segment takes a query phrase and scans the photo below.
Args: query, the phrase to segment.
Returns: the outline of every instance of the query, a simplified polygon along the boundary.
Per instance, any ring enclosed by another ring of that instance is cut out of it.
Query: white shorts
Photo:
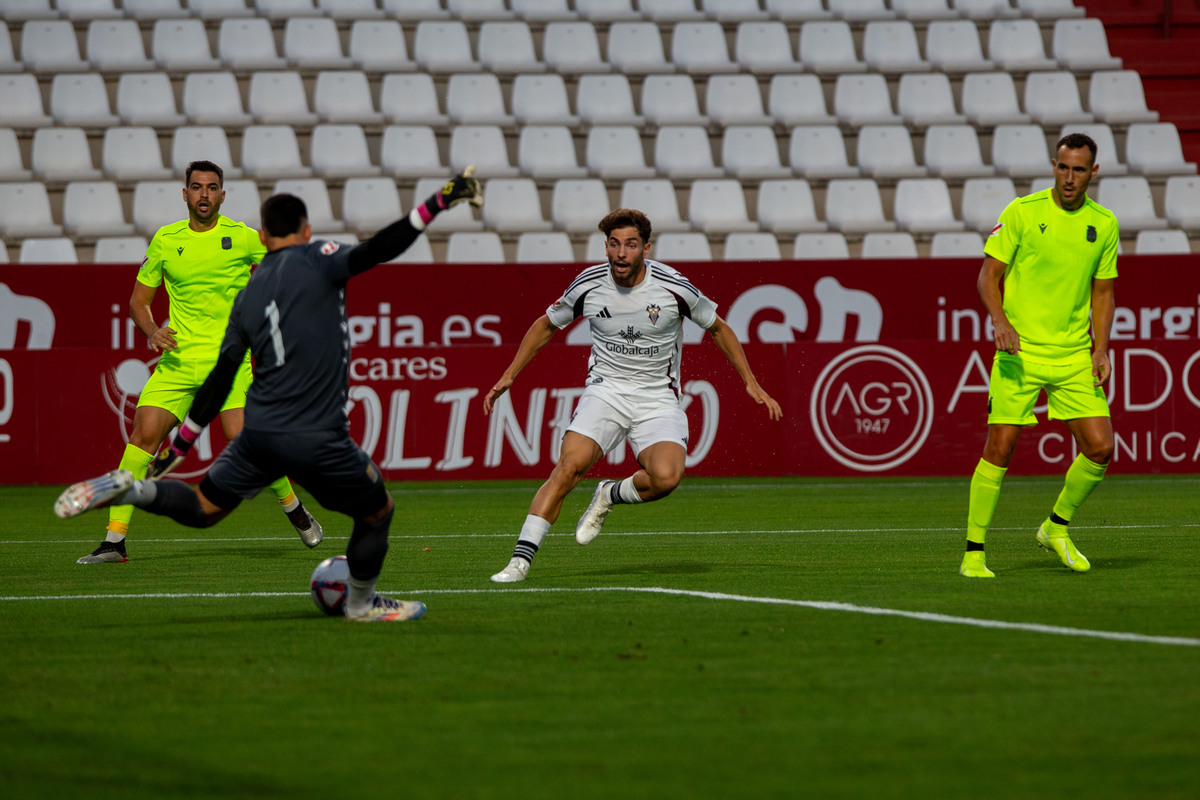
[[[654,444],[666,441],[678,443],[686,450],[688,445],[688,421],[685,413],[675,401],[641,405],[634,413],[620,411],[603,399],[586,390],[579,400],[567,430],[586,436],[596,442],[606,455],[619,446],[627,438],[636,459],[642,450]]]

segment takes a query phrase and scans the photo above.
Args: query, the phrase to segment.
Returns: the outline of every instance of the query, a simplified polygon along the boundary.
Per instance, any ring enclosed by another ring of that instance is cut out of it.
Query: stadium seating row
[[[631,124],[650,127],[680,124],[727,125],[772,124],[785,128],[800,124],[837,123],[849,128],[876,123],[902,123],[916,129],[935,123],[969,122],[981,128],[1032,121],[1045,125],[1101,122],[1113,125],[1157,121],[1158,115],[1147,108],[1140,77],[1133,71],[1097,71],[1088,81],[1088,111],[1083,108],[1075,76],[1063,71],[1029,73],[1025,78],[1021,104],[1013,77],[1007,72],[968,73],[961,78],[961,103],[957,106],[950,77],[943,73],[907,73],[898,77],[895,102],[887,79],[881,74],[843,74],[832,80],[832,114],[828,111],[822,79],[812,74],[777,74],[766,83],[766,104],[758,78],[748,74],[710,76],[701,91],[692,75],[650,75],[641,81],[636,108],[633,85],[625,75],[583,75],[574,82],[573,111],[564,77],[551,74],[518,75],[507,95],[495,73],[460,73],[448,76],[440,88],[427,73],[389,73],[373,84],[362,70],[321,70],[310,83],[294,70],[261,70],[247,77],[246,103],[238,77],[229,71],[191,73],[181,80],[181,111],[176,105],[174,84],[166,72],[126,73],[116,81],[114,114],[105,78],[96,73],[62,73],[49,82],[49,115],[38,78],[28,73],[0,75],[0,103],[5,109],[5,125],[22,129],[56,124],[104,127],[125,123],[167,128],[185,124],[220,124],[234,129],[252,123],[288,123],[302,130],[320,122],[426,124],[443,129],[452,124],[565,124],[572,125]]]
[[[569,236],[561,232],[521,234],[510,252],[495,232],[456,232],[447,237],[444,263],[555,263],[602,260],[603,240],[599,233],[591,235],[582,251],[575,248]],[[786,250],[774,233],[730,233],[723,241],[721,258],[730,261],[781,260]],[[657,234],[652,255],[665,261],[706,261],[715,258],[711,238],[695,232]],[[799,234],[786,249],[788,258],[803,260],[850,258],[850,245],[842,233]],[[24,239],[18,253],[17,263],[77,263],[79,255],[70,237]],[[911,233],[867,233],[858,252],[862,258],[917,258],[917,244]],[[97,241],[91,263],[139,263],[148,242],[141,236],[104,238]],[[934,235],[927,255],[934,258],[949,257],[978,258],[983,249],[983,237],[976,232],[945,233]],[[1140,232],[1132,250],[1138,254],[1189,254],[1188,235],[1178,230]],[[434,256],[428,239],[421,238],[395,262],[400,263],[434,263]],[[0,241],[0,263],[8,262],[8,250]],[[324,237],[349,242],[357,241],[353,236],[338,235]]]
[[[659,232],[698,232],[710,235],[763,232],[784,235],[832,230],[854,236],[900,230],[925,238],[941,232],[989,232],[1003,207],[1018,195],[1011,178],[969,179],[960,196],[961,217],[957,217],[947,184],[939,178],[902,179],[890,195],[890,214],[885,214],[884,195],[870,179],[831,180],[820,195],[824,213],[818,218],[816,198],[809,183],[801,179],[763,181],[756,194],[756,214],[750,215],[744,187],[734,179],[698,179],[688,186],[686,205],[680,205],[678,189],[667,179],[632,179],[620,184],[618,205],[645,210]],[[66,234],[83,241],[107,236],[150,235],[159,227],[178,218],[179,181],[140,181],[133,190],[129,220],[116,184],[108,181],[77,181],[65,185],[60,223],[55,220],[44,184],[33,182],[0,183],[0,204],[7,210],[0,222],[0,235],[13,240]],[[478,217],[467,207],[457,208],[440,217],[434,233],[489,231],[510,236],[556,230],[582,237],[612,208],[608,189],[597,179],[565,179],[555,182],[545,203],[533,180],[496,178],[485,181],[485,202]],[[405,205],[391,178],[358,178],[347,180],[340,194],[340,215],[335,215],[333,198],[321,178],[279,179],[265,191],[294,193],[305,200],[314,232],[369,234],[400,216]],[[1165,188],[1165,217],[1158,215],[1147,179],[1136,176],[1105,178],[1094,184],[1097,201],[1114,211],[1127,238],[1143,230],[1175,228],[1200,232],[1200,178],[1179,176],[1169,180]],[[223,213],[258,228],[261,191],[252,180],[228,180]],[[431,177],[416,181],[411,203],[434,192],[445,178]],[[1028,191],[1036,191],[1053,183],[1049,177],[1032,183]]]
[[[313,128],[303,151],[292,125],[249,125],[240,130],[240,152],[236,162],[226,129],[218,125],[178,127],[168,140],[149,126],[118,126],[104,130],[98,167],[85,128],[60,126],[35,129],[27,168],[16,131],[0,127],[0,180],[40,180],[51,184],[106,177],[121,182],[169,178],[180,175],[190,161],[202,156],[221,164],[230,178],[246,176],[260,181],[316,176],[331,180],[386,175],[401,179],[438,175],[475,163],[480,177],[530,177],[542,182],[563,178],[596,177],[607,181],[657,177],[679,180],[731,177],[748,182],[799,176],[815,181],[863,177],[888,182],[904,178],[937,177],[953,182],[996,175],[1027,179],[1048,174],[1052,143],[1067,132],[1083,131],[1097,141],[1102,176],[1136,174],[1154,178],[1197,173],[1197,164],[1184,162],[1178,133],[1171,123],[1139,123],[1128,126],[1122,153],[1108,124],[1070,124],[1049,132],[1036,124],[998,125],[991,134],[990,162],[985,163],[976,129],[968,124],[932,125],[923,132],[922,161],[918,163],[913,138],[903,125],[864,125],[856,134],[853,165],[841,130],[833,125],[796,126],[783,142],[769,125],[732,125],[716,138],[700,125],[677,125],[659,128],[646,152],[641,131],[631,125],[592,126],[581,144],[566,125],[525,125],[512,143],[499,126],[462,124],[453,129],[448,142],[449,164],[444,163],[436,132],[429,126],[389,124],[375,142],[356,124],[320,124]],[[169,143],[167,164],[162,157],[163,143]],[[510,157],[510,143],[515,144],[515,163]]]
[[[147,198],[179,188],[172,178],[200,147],[226,165],[248,201],[244,219],[256,219],[258,194],[281,187],[304,195],[325,233],[365,232],[379,225],[356,217],[357,190],[398,194],[388,175],[432,183],[448,169],[476,162],[496,199],[478,220],[468,210],[442,227],[456,235],[547,235],[591,230],[597,208],[587,207],[585,227],[572,229],[542,210],[549,188],[575,191],[653,189],[639,204],[654,209],[658,229],[690,239],[732,232],[765,242],[768,235],[832,229],[864,237],[864,254],[883,243],[937,234],[940,242],[963,227],[986,232],[1016,179],[1045,175],[1054,128],[1084,129],[1101,143],[1103,175],[1112,176],[1094,188],[1121,217],[1125,234],[1187,224],[1193,202],[1180,180],[1167,189],[1160,218],[1146,177],[1193,175],[1197,167],[1184,161],[1177,131],[1147,108],[1139,77],[1110,56],[1103,26],[1066,0],[1034,0],[1012,7],[1004,0],[782,0],[645,0],[465,0],[396,3],[372,0],[123,0],[20,0],[0,8],[12,34],[1,38],[0,92],[10,129],[0,129],[0,178],[24,190],[29,177],[61,189],[62,227],[78,240],[151,232]],[[796,196],[781,229],[768,209],[751,221],[739,180]],[[9,241],[49,234],[56,226],[37,198],[33,223],[21,212],[3,224]],[[333,216],[328,187],[312,175],[346,185],[341,218]],[[170,167],[144,155],[163,151],[158,136],[171,130]],[[949,186],[962,183],[963,221],[952,215]],[[893,216],[883,215],[880,187],[896,183]],[[132,223],[126,223],[119,189],[134,187]],[[34,140],[27,170],[16,135],[31,131]],[[809,184],[821,188],[825,215],[818,221]],[[681,220],[675,195],[689,189],[688,222]],[[991,138],[992,160],[982,160],[979,133]],[[1088,110],[1082,108],[1077,75],[1086,73]],[[234,167],[228,136],[243,156]],[[82,206],[106,212],[79,219]],[[115,81],[117,115],[107,102]]]
[[[1024,16],[1042,19],[1083,16],[1085,11],[1068,0],[1016,0],[1015,6],[1007,0],[889,0],[779,0],[729,0],[506,0],[344,0],[224,0],[121,0],[119,9],[116,0],[16,0],[0,6],[0,18],[11,20],[68,18],[75,21],[124,16],[144,20],[193,16],[205,19],[252,16],[283,19],[293,16],[323,15],[336,19],[371,19],[385,16],[408,20],[456,18],[473,21],[520,19],[537,22],[583,19],[601,22],[646,19],[668,22],[703,19],[738,21],[770,19],[793,21],[834,18],[856,20],[899,18],[921,20],[961,17],[977,19]]]
[[[219,22],[215,54],[203,19],[159,19],[145,35],[136,19],[96,19],[87,24],[84,49],[80,49],[75,26],[70,20],[30,20],[19,24],[19,59],[9,35],[0,36],[0,71],[75,72],[91,69],[113,72],[159,69],[172,72],[227,69],[244,71],[290,67],[309,71],[353,67],[374,71],[424,70],[436,74],[477,71],[509,74],[548,71],[568,75],[611,71],[638,75],[662,73],[715,74],[743,71],[764,74],[805,71],[827,74],[873,71],[892,73],[937,70],[954,72],[998,69],[1017,73],[1063,69],[1078,73],[1121,68],[1121,59],[1111,55],[1102,22],[1091,18],[1058,19],[1053,25],[1048,57],[1038,20],[1001,18],[987,23],[983,36],[974,20],[933,20],[920,32],[911,20],[874,20],[865,23],[860,54],[851,25],[843,20],[805,22],[794,35],[783,21],[738,22],[731,52],[722,22],[676,22],[668,28],[669,48],[658,23],[651,21],[613,22],[603,35],[592,22],[550,22],[536,34],[526,21],[487,21],[473,34],[464,20],[420,21],[413,26],[411,57],[403,25],[395,19],[359,20],[351,24],[345,49],[336,20],[325,17],[289,17],[283,24],[280,48],[271,21],[264,17],[229,17]]]

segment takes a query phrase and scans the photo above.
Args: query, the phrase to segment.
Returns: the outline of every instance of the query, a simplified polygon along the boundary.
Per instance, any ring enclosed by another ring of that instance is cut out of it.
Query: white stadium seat
[[[868,179],[836,179],[829,182],[826,192],[825,219],[831,229],[845,233],[889,232],[896,230],[896,224],[885,219],[880,193],[875,181]]]
[[[1151,229],[1163,229],[1169,226],[1169,221],[1157,215],[1149,183],[1144,176],[1127,176],[1102,178],[1095,196],[1098,203],[1112,211],[1116,215],[1122,234]]]
[[[348,179],[343,186],[342,201],[342,219],[349,230],[367,234],[372,234],[400,218],[402,214],[402,205],[395,181],[390,178],[380,178],[360,177]]]
[[[962,231],[966,227],[963,222],[954,218],[948,186],[942,178],[903,179],[897,183],[894,202],[894,218],[898,227],[914,234],[929,234],[941,231]]]
[[[826,260],[849,259],[850,255],[849,248],[846,238],[842,233],[833,232],[831,233],[802,233],[794,239],[792,258],[798,260]]]
[[[692,183],[688,206],[688,218],[692,226],[706,233],[757,232],[759,226],[749,219],[744,191],[740,182],[733,179],[716,179],[712,180],[697,180]]]
[[[102,148],[102,167],[105,174],[116,181],[166,180],[173,177],[173,172],[164,165],[158,137],[153,128],[144,126],[112,127],[105,131]]]
[[[1169,122],[1160,123],[1133,123],[1127,128],[1125,148],[1128,166],[1132,171],[1149,176],[1177,175],[1181,174],[1194,175],[1197,171],[1197,163],[1185,161],[1179,132],[1175,125]]]
[[[125,220],[116,184],[110,181],[80,181],[68,183],[63,193],[63,227],[65,232],[76,239],[93,239],[100,236],[125,236],[134,234],[134,226]]]
[[[473,232],[457,231],[451,233],[447,241],[445,256],[445,263],[463,263],[498,264],[507,262],[501,240],[497,233],[490,231]]]
[[[425,125],[389,125],[384,130],[380,147],[380,161],[385,174],[400,178],[410,178],[431,177],[448,172],[448,167],[442,163],[435,132],[432,127]]]
[[[812,190],[807,180],[801,179],[764,180],[759,186],[757,200],[757,221],[760,227],[778,234],[789,234],[807,232],[824,232],[827,226],[818,219]]]
[[[541,207],[537,187],[533,180],[528,178],[488,179],[484,186],[484,204],[482,210],[483,223],[490,229],[505,233],[552,231],[553,223],[545,219]]]
[[[729,234],[725,241],[723,256],[725,260],[734,261],[772,261],[781,259],[782,255],[778,240],[774,234],[763,232],[737,232]]]
[[[916,243],[912,234],[905,232],[888,233],[880,232],[872,232],[866,234],[863,238],[861,249],[861,257],[865,259],[917,258],[918,254]]]
[[[551,196],[551,218],[557,228],[575,234],[594,231],[599,221],[611,210],[606,189],[602,181],[595,178],[585,179],[562,179],[555,182]]]
[[[569,234],[557,230],[556,232],[527,232],[518,235],[515,258],[515,263],[572,263],[576,260]]]
[[[38,181],[15,181],[13,182],[0,182],[0,209],[5,210],[0,216],[0,234],[12,239],[28,237],[56,237],[62,234],[62,227],[53,221],[49,196],[45,184]]]
[[[675,187],[669,180],[662,178],[653,179],[632,179],[624,181],[621,189],[619,207],[640,209],[649,216],[656,232],[674,232],[689,231],[692,226],[681,218]]]
[[[511,94],[511,111],[515,119],[522,125],[578,125],[581,119],[571,111],[563,75],[554,74],[519,74],[513,79]]]

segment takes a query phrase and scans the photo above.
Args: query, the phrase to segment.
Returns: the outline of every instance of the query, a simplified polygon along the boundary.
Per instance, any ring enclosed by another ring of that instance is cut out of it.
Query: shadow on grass
[[[1092,571],[1116,569],[1136,569],[1155,560],[1151,558],[1142,556],[1123,556],[1119,557],[1107,557],[1103,559],[1091,559]],[[1031,559],[1021,563],[1013,568],[1061,571],[1065,574],[1077,574],[1051,558],[1042,558],[1040,559]]]

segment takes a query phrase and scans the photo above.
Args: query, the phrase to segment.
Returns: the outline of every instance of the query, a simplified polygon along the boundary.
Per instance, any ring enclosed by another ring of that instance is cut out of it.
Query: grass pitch
[[[506,564],[535,486],[529,483],[395,484],[397,511],[380,589],[427,602],[428,615],[412,623],[355,626],[321,616],[307,595],[307,578],[319,559],[344,551],[350,520],[309,505],[325,525],[326,541],[313,552],[302,548],[271,497],[258,497],[213,529],[196,531],[138,512],[125,565],[74,565],[102,539],[103,512],[61,522],[50,509],[60,487],[0,487],[4,531],[0,541],[0,788],[11,798],[321,797],[526,798],[1196,797],[1200,792],[1200,554],[1194,512],[1200,478],[1109,477],[1074,521],[1073,538],[1094,565],[1090,574],[1074,575],[1034,544],[1034,531],[1058,492],[1059,479],[1007,479],[987,547],[994,581],[960,578],[967,480],[688,479],[672,497],[651,505],[617,508],[594,544],[581,549],[570,536],[595,480],[572,494],[525,583],[498,587],[487,578]]]

